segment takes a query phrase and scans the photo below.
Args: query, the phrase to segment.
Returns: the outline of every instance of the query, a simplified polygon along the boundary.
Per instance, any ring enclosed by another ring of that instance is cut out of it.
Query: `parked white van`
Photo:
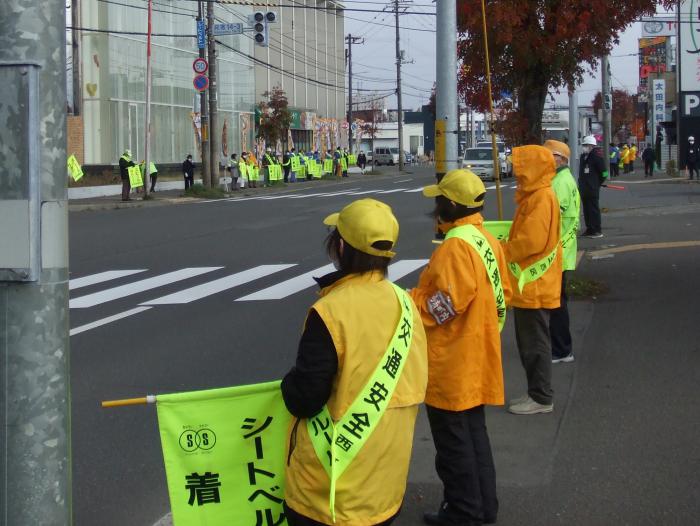
[[[375,148],[373,157],[373,161],[375,165],[379,165],[384,164],[392,166],[399,163],[399,148]]]

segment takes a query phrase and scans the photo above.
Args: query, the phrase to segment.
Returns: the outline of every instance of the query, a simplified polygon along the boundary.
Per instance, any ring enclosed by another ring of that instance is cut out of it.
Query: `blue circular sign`
[[[200,74],[194,77],[193,84],[197,91],[201,92],[205,90],[209,87],[209,80],[207,76],[202,74]]]

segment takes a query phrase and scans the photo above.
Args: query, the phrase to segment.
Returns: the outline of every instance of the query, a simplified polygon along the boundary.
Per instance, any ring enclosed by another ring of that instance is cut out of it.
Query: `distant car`
[[[413,155],[409,152],[404,151],[404,160],[406,164],[412,164],[414,161]]]
[[[510,160],[510,150],[506,147],[504,142],[500,141],[496,141],[496,146],[499,153],[499,161],[501,176],[504,177],[512,176],[512,166]],[[487,148],[491,149],[492,145],[491,141],[479,141],[476,145],[477,148]]]
[[[393,166],[399,162],[399,148],[375,148],[374,152],[373,161],[374,165],[379,165],[384,164],[388,165]]]
[[[367,164],[370,165],[371,165],[373,161],[373,153],[370,149],[369,151],[363,151],[364,155],[365,153]]]
[[[462,163],[462,167],[470,169],[472,172],[483,180],[494,180],[494,166],[492,152],[492,148],[479,147],[466,149]]]

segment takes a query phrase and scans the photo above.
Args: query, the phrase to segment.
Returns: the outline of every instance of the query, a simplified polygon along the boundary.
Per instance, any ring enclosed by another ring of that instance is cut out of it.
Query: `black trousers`
[[[193,186],[194,182],[194,176],[189,176],[185,175],[185,189],[187,189]]]
[[[549,330],[551,339],[552,353],[552,358],[562,358],[568,356],[572,351],[572,340],[570,332],[570,322],[567,303],[566,286],[567,276],[571,271],[564,271],[562,275],[561,304],[559,308],[550,310],[550,319]]]
[[[153,192],[155,191],[155,188],[157,180],[157,174],[151,174],[150,176],[151,182],[151,186],[150,191]]]
[[[286,502],[284,504],[284,511],[288,526],[326,526],[326,525],[298,513],[288,506]],[[398,513],[386,521],[385,521],[374,526],[389,526],[395,520],[399,513]]]
[[[599,205],[599,195],[594,196],[581,196],[582,205],[584,216],[584,221],[588,232],[596,233],[601,232],[601,215]]]
[[[653,177],[654,167],[654,161],[644,161],[645,163],[645,175],[647,175]]]
[[[490,443],[485,422],[485,406],[481,405],[464,411],[447,411],[426,405],[427,413],[436,450],[436,469],[444,487],[444,502],[448,505],[441,508],[440,515],[446,523],[455,525],[481,524],[484,520],[495,522],[498,512],[498,502],[496,490],[496,476]]]
[[[287,183],[289,179],[290,169],[292,167],[288,166],[284,166],[284,182]]]
[[[553,390],[551,384],[552,359],[551,344],[549,329],[550,309],[527,309],[514,307],[514,316],[516,341],[522,364],[526,374],[528,389],[528,395],[537,403],[547,405],[552,404],[553,396]]]
[[[126,201],[126,200],[130,199],[129,195],[131,187],[129,178],[128,177],[126,178],[122,178],[122,196],[121,194],[122,201]]]
[[[689,179],[693,180],[693,175],[694,173],[696,177],[699,181],[700,179],[700,173],[699,168],[697,163],[687,163],[687,170],[689,175]]]
[[[619,169],[619,163],[611,162],[611,177],[619,177],[620,170]]]

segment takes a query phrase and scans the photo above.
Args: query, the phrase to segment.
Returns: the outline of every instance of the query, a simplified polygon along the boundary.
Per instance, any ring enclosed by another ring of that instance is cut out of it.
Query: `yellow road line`
[[[695,247],[700,246],[700,241],[681,241],[677,242],[665,242],[641,244],[635,244],[587,252],[590,257],[597,257],[628,252],[644,250],[651,250],[677,248]]]

